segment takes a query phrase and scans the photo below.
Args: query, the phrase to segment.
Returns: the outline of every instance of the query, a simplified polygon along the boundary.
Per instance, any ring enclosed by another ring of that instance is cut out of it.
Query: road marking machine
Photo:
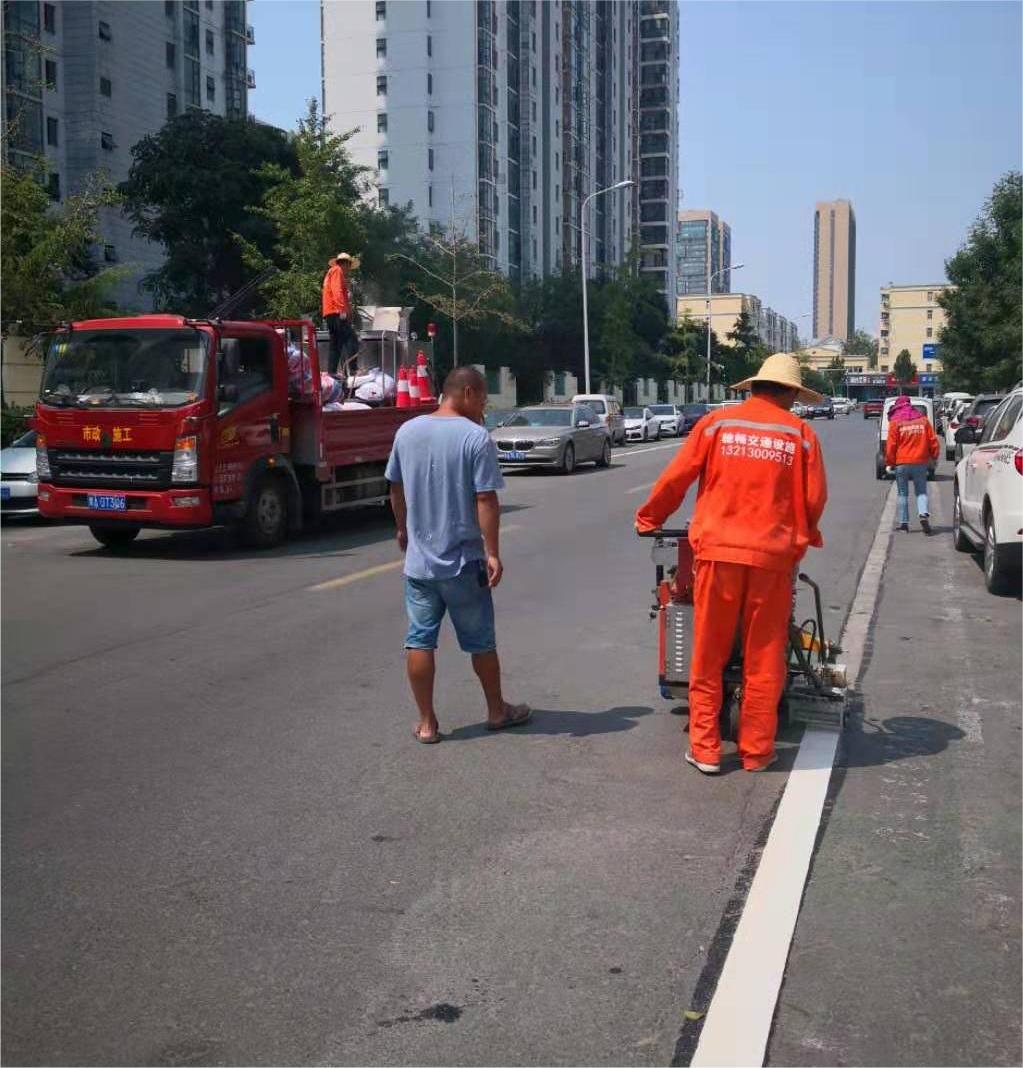
[[[820,588],[806,574],[799,572],[797,578],[813,592],[815,614],[798,625],[795,620],[797,586],[793,584],[793,613],[790,619],[786,686],[779,707],[779,721],[841,731],[845,724],[847,699],[846,667],[834,661],[841,648],[825,638]],[[652,558],[656,571],[655,600],[650,615],[658,621],[659,683],[662,698],[688,701],[689,660],[692,646],[694,562],[687,526],[680,529],[661,529],[640,536],[653,538]],[[741,642],[737,634],[731,655],[725,667],[721,723],[722,737],[734,741],[738,736],[743,667]]]

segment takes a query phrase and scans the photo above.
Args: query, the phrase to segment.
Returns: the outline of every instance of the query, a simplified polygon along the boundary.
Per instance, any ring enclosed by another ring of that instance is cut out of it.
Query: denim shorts
[[[436,650],[440,627],[446,611],[450,615],[460,647],[465,653],[476,654],[494,651],[496,647],[495,625],[492,592],[488,584],[486,566],[483,561],[474,561],[467,564],[457,577],[451,579],[427,580],[406,577],[405,596],[409,625],[405,643],[405,649]]]

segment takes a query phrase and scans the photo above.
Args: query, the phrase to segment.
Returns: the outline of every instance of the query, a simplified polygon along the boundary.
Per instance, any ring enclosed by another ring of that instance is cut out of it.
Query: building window
[[[929,373],[928,374],[932,372],[932,365],[930,364],[925,364],[925,373]]]
[[[379,150],[377,164],[378,170],[388,170],[389,155],[387,150]]]
[[[556,185],[555,190],[555,198],[556,200],[560,199],[560,185]]]
[[[881,372],[887,373],[889,369],[888,365],[886,364],[882,364],[880,368]]]
[[[379,198],[378,203],[381,208],[385,208],[389,206],[389,192],[387,188],[381,188],[379,191]]]
[[[205,32],[205,45],[207,54],[213,55],[215,51],[215,45],[214,34],[212,30],[207,29]]]
[[[536,33],[532,31],[531,38],[531,51],[536,52]]]
[[[531,109],[532,120],[535,122],[537,121],[537,103],[533,99]]]
[[[175,14],[175,5],[174,0],[164,0],[165,15],[168,17],[173,18]]]
[[[111,151],[114,149],[114,141],[112,133],[105,131],[101,131],[101,146],[104,150]]]
[[[556,170],[560,170],[560,153],[556,153],[555,160]]]
[[[51,146],[58,146],[59,142],[58,133],[58,119],[49,115],[46,120],[47,140],[47,144]]]
[[[384,75],[378,75],[376,81],[376,92],[378,96],[385,96],[387,93],[387,77]]]
[[[532,189],[535,190],[537,189],[537,173],[534,169],[532,172]]]
[[[429,132],[434,132],[435,126],[435,121],[434,114],[433,110],[428,110],[427,115],[427,127]]]
[[[386,16],[386,0],[376,0],[375,8],[376,20],[381,21],[385,20]]]
[[[205,6],[207,10],[213,10],[214,6],[213,0],[205,0]]]
[[[105,21],[99,21],[98,26],[98,33],[99,39],[106,41],[112,41],[112,36],[111,29],[109,23]]]
[[[534,226],[537,224],[538,218],[537,207],[534,203],[532,206],[532,222]]]
[[[99,90],[101,94],[106,97],[112,97],[112,83],[110,79],[102,76],[99,81]]]
[[[177,98],[175,93],[167,93],[166,100],[166,115],[167,119],[172,119],[176,117],[178,113]]]
[[[932,338],[933,336],[933,329],[929,326],[926,330],[926,337],[928,338]]]
[[[535,66],[531,68],[531,83],[534,88],[536,85],[536,70]]]
[[[432,14],[432,5],[431,0],[426,0],[426,17],[430,18]]]
[[[207,76],[206,81],[206,92],[207,100],[211,102],[215,102],[216,88],[215,78],[212,76]]]
[[[111,244],[104,244],[104,258],[105,262],[113,263],[117,261],[117,256],[116,247]]]
[[[934,310],[928,309],[926,315],[928,321],[929,321],[933,319],[933,311]]]
[[[377,113],[377,129],[378,133],[386,132],[388,128],[387,115],[386,113]]]
[[[934,298],[933,291],[927,291],[926,298],[928,302],[932,302]]]
[[[45,60],[45,84],[47,89],[52,90],[57,90],[57,64],[55,60]]]
[[[432,95],[433,91],[433,78],[432,73],[427,72],[427,91],[428,95]]]
[[[56,33],[56,12],[55,5],[51,3],[43,3],[43,23],[45,31],[52,34]]]
[[[56,201],[60,201],[60,175],[56,172],[50,172],[48,176],[47,189],[50,198]]]
[[[387,51],[387,43],[385,38],[376,38],[376,54],[377,58],[381,58],[386,57]]]
[[[428,206],[431,207],[433,206],[433,189],[432,185],[428,185]]]
[[[428,152],[428,169],[433,172],[434,169],[434,149],[429,147]]]
[[[427,47],[427,56],[431,58],[433,54],[432,45],[432,35],[427,35],[426,43]]]
[[[166,66],[171,69],[176,68],[176,46],[174,42],[165,42],[165,58]]]

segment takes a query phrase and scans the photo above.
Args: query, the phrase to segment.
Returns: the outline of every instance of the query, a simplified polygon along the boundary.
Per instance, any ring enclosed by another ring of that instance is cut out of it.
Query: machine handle
[[[637,536],[643,538],[660,538],[683,537],[688,536],[688,525],[680,529],[672,528],[662,528],[651,531],[641,532],[637,532]]]

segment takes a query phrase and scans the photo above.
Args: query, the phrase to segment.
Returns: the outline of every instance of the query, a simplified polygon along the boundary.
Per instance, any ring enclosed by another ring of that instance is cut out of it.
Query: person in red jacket
[[[932,533],[929,521],[927,478],[929,462],[937,459],[939,452],[939,442],[925,411],[915,408],[908,396],[898,396],[890,411],[888,433],[886,443],[886,466],[894,468],[897,485],[898,530],[907,533],[909,516],[908,487],[911,479],[916,493],[918,514],[922,530],[929,537]]]
[[[331,368],[334,373],[338,373],[347,345],[355,338],[351,322],[352,311],[347,274],[359,266],[359,261],[346,252],[341,252],[329,264],[322,286],[322,316],[330,337],[330,358]]]
[[[757,773],[773,763],[778,706],[786,680],[793,572],[808,547],[823,545],[818,526],[828,495],[821,448],[812,429],[789,410],[797,399],[819,401],[821,396],[802,386],[798,358],[781,352],[765,360],[757,375],[731,388],[751,390],[752,396],[740,405],[711,411],[694,426],[684,447],[674,457],[635,516],[639,533],[656,530],[679,508],[691,484],[699,478],[699,490],[689,535],[695,558],[693,636],[689,686],[690,746],[684,759],[706,775],[720,771],[720,713],[723,697],[723,672],[739,630],[743,647],[743,680],[738,749],[744,769]]]

